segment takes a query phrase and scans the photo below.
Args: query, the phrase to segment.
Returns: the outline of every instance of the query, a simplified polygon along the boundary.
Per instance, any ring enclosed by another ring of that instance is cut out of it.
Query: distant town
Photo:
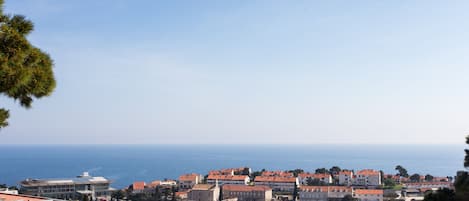
[[[370,169],[356,170],[342,169],[336,166],[328,169],[324,168],[319,168],[311,172],[307,172],[302,169],[286,170],[266,170],[252,171],[250,167],[230,168],[210,171],[205,175],[198,173],[188,173],[180,175],[177,180],[168,179],[149,181],[136,181],[123,189],[116,189],[111,187],[111,180],[101,176],[92,176],[87,171],[76,177],[51,179],[29,178],[19,182],[19,186],[0,185],[0,201],[46,201],[74,200],[87,201],[119,201],[123,200],[136,201],[284,201],[372,201],[388,201],[393,200],[414,201],[423,200],[425,195],[434,191],[445,188],[452,189],[454,177],[448,176],[435,176],[428,174],[423,175],[415,174],[409,175],[404,167],[397,165],[395,173],[384,173],[383,171]]]

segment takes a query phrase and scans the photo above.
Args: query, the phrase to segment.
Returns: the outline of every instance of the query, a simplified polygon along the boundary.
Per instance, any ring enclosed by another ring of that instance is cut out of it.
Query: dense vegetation
[[[55,87],[55,81],[52,69],[53,62],[49,55],[38,48],[30,44],[26,37],[32,32],[34,27],[32,22],[21,15],[15,15],[11,16],[3,13],[3,5],[4,1],[0,0],[0,94],[18,101],[22,107],[30,108],[34,98],[39,98],[50,95]],[[9,111],[0,107],[0,128],[4,127],[8,125]]]

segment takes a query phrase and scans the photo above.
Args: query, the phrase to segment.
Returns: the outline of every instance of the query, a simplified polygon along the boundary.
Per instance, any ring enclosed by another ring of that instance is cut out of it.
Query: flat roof
[[[88,184],[107,183],[111,183],[111,181],[103,177],[93,177],[89,176],[87,177],[66,178],[62,178],[42,179],[27,179],[20,182],[21,186],[39,186],[58,185],[62,185],[71,184],[69,185],[78,184]]]

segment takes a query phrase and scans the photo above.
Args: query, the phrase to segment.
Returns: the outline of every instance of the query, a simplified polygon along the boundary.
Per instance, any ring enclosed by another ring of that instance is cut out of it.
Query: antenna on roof
[[[78,176],[79,178],[86,177],[90,177],[89,172],[83,172],[82,174]]]

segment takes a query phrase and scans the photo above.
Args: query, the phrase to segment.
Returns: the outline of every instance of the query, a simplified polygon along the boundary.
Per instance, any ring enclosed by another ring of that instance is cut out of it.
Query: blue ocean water
[[[313,171],[317,168],[322,167],[329,168],[336,165],[342,168],[353,169],[371,168],[383,170],[387,173],[397,173],[394,169],[396,165],[402,165],[411,173],[430,174],[440,176],[450,176],[455,175],[456,171],[463,169],[464,145],[222,145],[77,145],[0,145],[0,183],[15,185],[20,181],[27,178],[56,178],[73,177],[87,171],[96,176],[104,176],[114,180],[113,187],[121,188],[129,185],[134,181],[149,181],[166,178],[175,180],[180,174],[193,172],[205,174],[212,169],[247,166],[255,170],[265,169],[282,170],[301,168],[307,171]]]

